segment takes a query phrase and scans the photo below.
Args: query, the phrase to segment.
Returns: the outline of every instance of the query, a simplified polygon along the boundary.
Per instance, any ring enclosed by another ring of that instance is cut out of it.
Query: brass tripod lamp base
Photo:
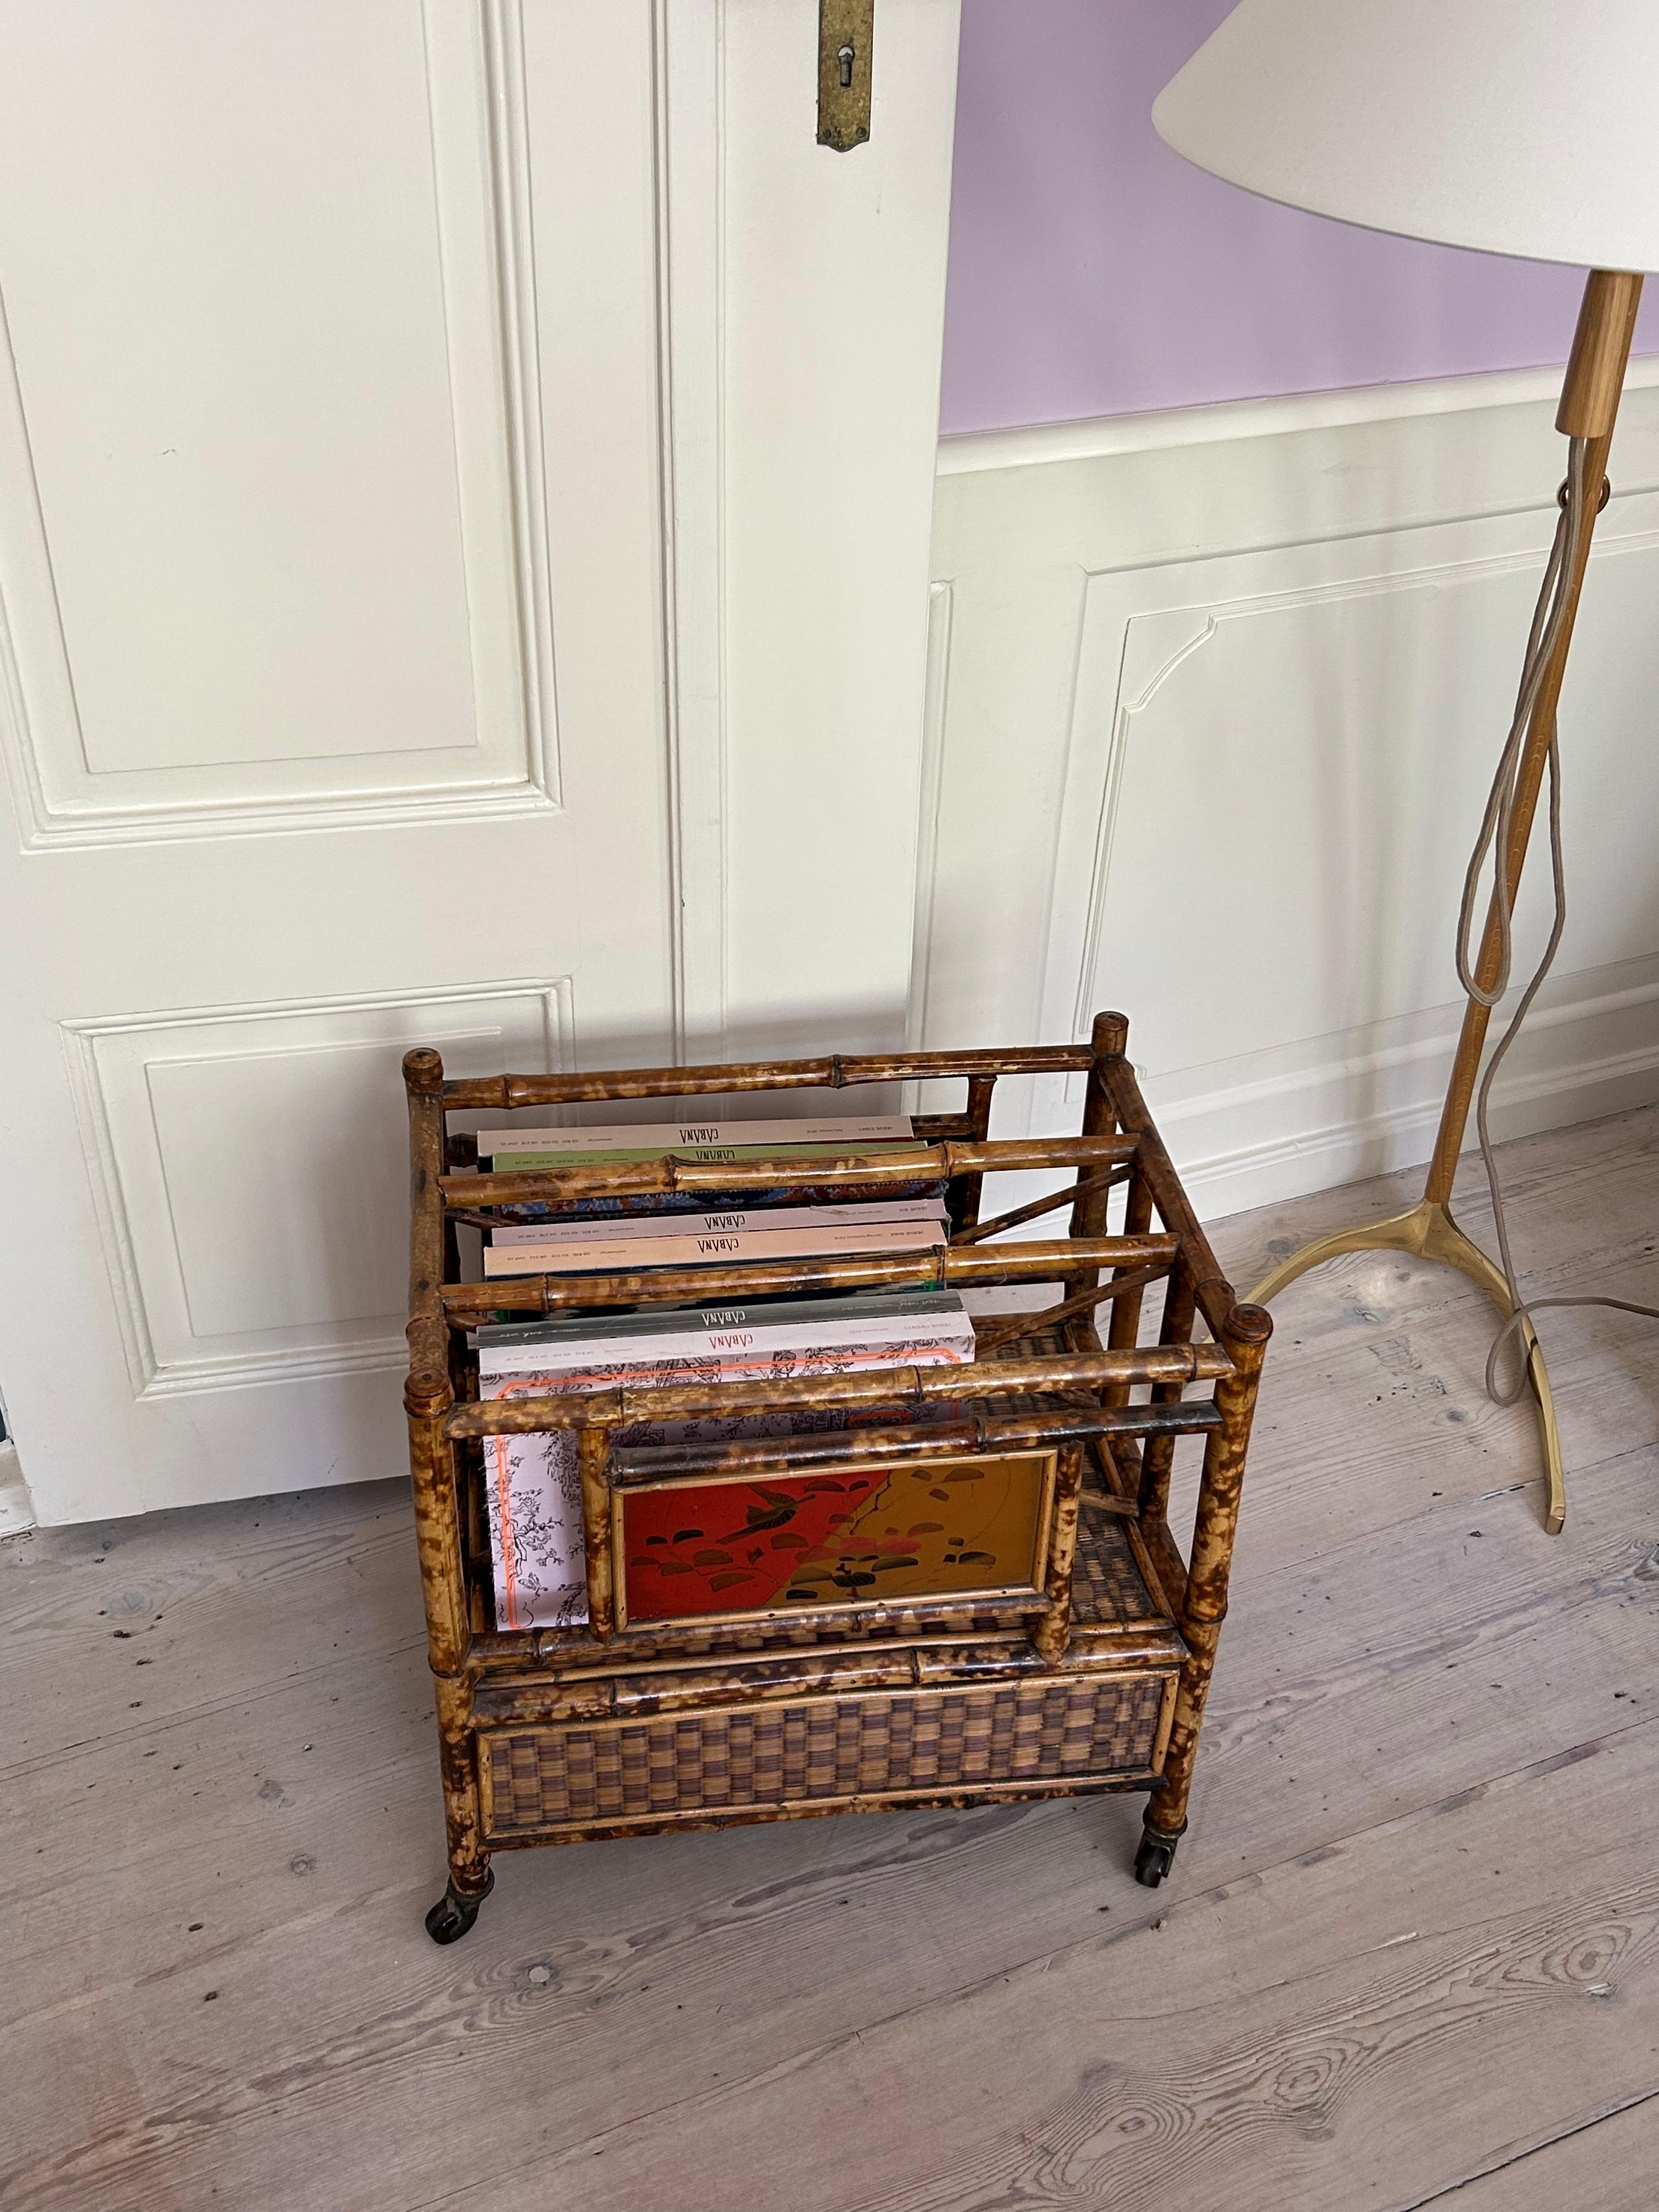
[[[1435,1261],[1455,1268],[1484,1291],[1504,1317],[1512,1310],[1508,1289],[1499,1268],[1462,1232],[1445,1204],[1425,1198],[1409,1211],[1378,1222],[1338,1231],[1304,1245],[1268,1273],[1249,1293],[1249,1303],[1263,1305],[1308,1270],[1343,1255],[1368,1251],[1401,1253]],[[1544,1356],[1529,1322],[1521,1323],[1529,1383],[1535,1406],[1547,1484],[1546,1527],[1549,1534],[1559,1533],[1565,1521],[1565,1495],[1559,1434]]]
[[[1554,732],[1557,707],[1596,514],[1607,497],[1606,469],[1643,284],[1641,275],[1602,269],[1589,274],[1564,383],[1556,428],[1571,440],[1582,441],[1587,501],[1563,575],[1563,616],[1530,708],[1506,833],[1496,858],[1506,892],[1502,907],[1512,912]],[[1450,1195],[1480,1067],[1492,1006],[1487,998],[1468,997],[1421,1203],[1409,1212],[1382,1223],[1355,1227],[1310,1243],[1270,1273],[1250,1293],[1250,1303],[1262,1305],[1306,1270],[1345,1253],[1367,1250],[1401,1251],[1449,1264],[1480,1286],[1506,1318],[1514,1308],[1504,1273],[1458,1227],[1449,1212]],[[1559,1439],[1543,1356],[1529,1322],[1521,1324],[1529,1381],[1536,1406],[1547,1478],[1547,1529],[1558,1534],[1565,1524],[1565,1502]],[[1504,969],[1503,922],[1495,887],[1474,973],[1481,993],[1496,994]],[[1571,469],[1562,503],[1574,499]]]

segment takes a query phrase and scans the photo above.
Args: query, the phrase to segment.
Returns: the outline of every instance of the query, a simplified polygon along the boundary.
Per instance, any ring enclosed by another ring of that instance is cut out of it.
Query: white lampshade
[[[1263,197],[1384,232],[1544,261],[1636,272],[1659,269],[1659,0],[1243,0],[1158,98],[1152,120],[1166,143],[1200,167]]]

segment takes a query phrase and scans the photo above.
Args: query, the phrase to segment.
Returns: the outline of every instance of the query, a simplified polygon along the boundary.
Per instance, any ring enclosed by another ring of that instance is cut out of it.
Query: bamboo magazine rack
[[[1148,1115],[1127,1057],[1124,1018],[1102,1014],[1088,1046],[853,1057],[592,1074],[446,1081],[437,1052],[416,1048],[404,1060],[411,1142],[412,1255],[406,1414],[447,1826],[448,1884],[426,1924],[439,1942],[464,1935],[492,1885],[495,1850],[806,1814],[1131,1790],[1151,1792],[1134,1871],[1148,1885],[1164,1878],[1185,1826],[1195,1750],[1225,1601],[1248,1441],[1270,1317],[1233,1299]],[[949,1239],[931,1250],[592,1275],[460,1280],[456,1219],[507,1205],[592,1196],[893,1187],[919,1170],[877,1152],[715,1165],[676,1158],[481,1175],[471,1139],[448,1133],[449,1112],[965,1078],[966,1110],[915,1118],[927,1176],[945,1184]],[[1044,1310],[976,1318],[975,1364],[482,1401],[467,1332],[485,1316],[862,1289],[1053,1284]],[[684,1499],[688,1514],[729,1486],[787,1519],[797,1501],[842,1491],[894,1506],[933,1498],[934,1582],[884,1595],[856,1575],[829,1596],[682,1620],[630,1618],[631,1528]],[[497,1630],[485,1498],[484,1440],[563,1428],[577,1432],[588,1619],[582,1626]],[[990,1141],[992,1095],[999,1079],[1074,1072],[1087,1079],[1078,1137]],[[844,1423],[781,1437],[639,1445],[626,1432],[647,1420],[793,1407]],[[1183,1561],[1166,1521],[1173,1450],[1185,1434],[1205,1439],[1190,1558]],[[982,1178],[999,1170],[1059,1171],[1056,1192],[981,1220]],[[950,1532],[959,1498],[994,1491],[1012,1538],[987,1552]],[[1042,1242],[1005,1235],[1069,1205],[1068,1235]],[[1164,1285],[1158,1342],[1140,1342],[1143,1292]],[[1109,1204],[1125,1188],[1121,1231],[1108,1234]]]

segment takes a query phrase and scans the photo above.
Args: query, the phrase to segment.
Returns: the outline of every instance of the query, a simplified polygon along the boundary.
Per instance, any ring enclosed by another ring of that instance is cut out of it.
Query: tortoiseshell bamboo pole
[[[924,1146],[812,1156],[782,1150],[770,1157],[728,1162],[699,1160],[668,1153],[649,1159],[443,1176],[445,1203],[457,1209],[530,1202],[556,1204],[586,1197],[693,1195],[777,1188],[838,1190],[849,1186],[880,1187],[954,1180],[972,1173],[1115,1164],[1130,1162],[1136,1155],[1135,1139],[1057,1138],[963,1142],[947,1139]]]
[[[1153,1884],[1166,1872],[1185,1826],[1194,1757],[1227,1599],[1246,1455],[1264,1352],[1272,1331],[1271,1316],[1262,1307],[1236,1305],[1223,1321],[1222,1341],[1233,1363],[1233,1373],[1218,1382],[1215,1396],[1224,1425],[1210,1437],[1206,1451],[1179,1629],[1188,1651],[1182,1669],[1163,1775],[1145,1810],[1143,1838],[1136,1864],[1137,1876]]]
[[[412,1376],[406,1383],[404,1399],[409,1429],[414,1511],[428,1628],[428,1661],[434,1675],[455,1678],[464,1670],[470,1637],[460,1552],[459,1516],[453,1468],[453,1449],[445,1435],[444,1422],[452,1404],[447,1376],[423,1390]]]
[[[988,1139],[995,1076],[973,1076],[969,1079],[966,1116],[969,1142],[982,1146]],[[966,1176],[957,1187],[962,1194],[960,1205],[951,1216],[954,1232],[972,1229],[978,1221],[982,1200],[983,1172],[977,1172]]]
[[[1166,1522],[1175,1440],[1174,1433],[1156,1433],[1149,1434],[1143,1447],[1139,1492],[1139,1510],[1143,1522]],[[1184,1261],[1178,1261],[1167,1285],[1159,1344],[1165,1346],[1189,1340],[1194,1317],[1194,1304],[1190,1275]],[[1184,1385],[1178,1381],[1152,1386],[1152,1404],[1163,1408],[1180,1404]]]
[[[1090,1075],[1084,1113],[1083,1134],[1092,1137],[1117,1130],[1121,1121],[1108,1079],[1110,1064],[1123,1062],[1127,1049],[1128,1021],[1121,1013],[1106,1012],[1097,1015],[1091,1030]],[[1133,1348],[1138,1339],[1141,1296],[1139,1288],[1131,1288],[1115,1302],[1109,1327],[1108,1348],[1120,1350]],[[1124,1234],[1133,1237],[1148,1230],[1152,1216],[1152,1194],[1137,1156],[1132,1167],[1125,1212]],[[1072,1228],[1073,1237],[1104,1234],[1107,1224],[1108,1194],[1104,1190],[1074,1209]],[[1101,1393],[1103,1405],[1119,1407],[1128,1402],[1129,1385],[1119,1383],[1107,1385]],[[1079,1290],[1099,1279],[1094,1276],[1079,1279]]]
[[[1163,1279],[1170,1272],[1169,1267],[1160,1264],[1132,1270],[1115,1270],[1113,1278],[1040,1311],[980,1321],[975,1332],[979,1357],[1007,1343],[1053,1328],[1085,1313],[1094,1314],[1101,1304],[1132,1296],[1136,1297],[1152,1283]]]
[[[969,1117],[964,1110],[957,1114],[917,1115],[911,1116],[912,1137],[915,1142],[930,1144],[947,1141],[963,1143],[969,1141],[972,1133]]]
[[[435,1050],[417,1049],[406,1055],[404,1066],[410,1116],[411,1170],[410,1366],[405,1386],[413,1504],[437,1717],[451,1894],[463,1915],[491,1886],[489,1855],[484,1847],[466,1667],[471,1633],[462,1556],[454,1449],[444,1429],[454,1400],[447,1364],[447,1334],[441,1303],[444,1250],[444,1217],[437,1187],[445,1138],[441,1060]]]
[[[1092,1027],[1088,1076],[1080,1134],[1086,1140],[1115,1137],[1118,1126],[1115,1107],[1104,1081],[1103,1063],[1109,1054],[1121,1054],[1127,1047],[1127,1018],[1114,1012],[1097,1014]],[[1079,1176],[1079,1192],[1070,1218],[1069,1235],[1073,1240],[1095,1240],[1104,1237],[1108,1228],[1109,1188],[1103,1182],[1086,1182]],[[1080,1270],[1066,1277],[1066,1290],[1076,1296],[1098,1285],[1099,1269]]]
[[[1142,1279],[1131,1283],[1112,1305],[1106,1348],[1121,1352],[1133,1349],[1139,1340],[1140,1314],[1146,1273],[1119,1268],[1114,1272],[1121,1276],[1138,1273]],[[1124,1231],[1130,1237],[1147,1232],[1152,1212],[1152,1190],[1146,1180],[1138,1169],[1133,1172],[1127,1197]],[[1103,1398],[1106,1404],[1122,1405],[1128,1403],[1129,1386],[1119,1384]]]
[[[928,1608],[924,1618],[911,1600],[872,1601],[856,1617],[872,1629],[896,1628],[896,1639],[882,1636],[745,1655],[735,1666],[731,1655],[712,1650],[688,1655],[676,1629],[633,1632],[600,1650],[575,1629],[502,1632],[492,1640],[492,1658],[501,1662],[474,1687],[473,1709],[477,1725],[491,1724],[510,1709],[563,1719],[589,1720],[680,1700],[707,1705],[712,1692],[740,1703],[815,1681],[834,1691],[984,1680],[988,1666],[1023,1665],[1036,1656],[1030,1645],[1031,1599],[1028,1594],[975,1599],[969,1611]],[[1172,1628],[1159,1621],[1082,1625],[1074,1618],[1071,1655],[1109,1653],[1114,1663],[1165,1670],[1179,1662]],[[790,1623],[848,1629],[850,1612],[843,1606],[791,1608]]]
[[[607,1469],[610,1449],[610,1429],[603,1425],[582,1430],[579,1440],[579,1462],[590,1633],[599,1642],[608,1642],[616,1630],[616,1604],[612,1551],[612,1505]]]
[[[986,1662],[1006,1668],[1015,1646],[1006,1635],[1000,1641],[966,1638],[933,1646],[917,1660],[911,1647],[880,1642],[862,1648],[850,1642],[819,1656],[795,1654],[782,1662],[753,1659],[739,1676],[728,1668],[670,1668],[654,1662],[623,1678],[611,1672],[602,1679],[616,1689],[601,1696],[579,1681],[554,1682],[537,1675],[481,1690],[477,1698],[481,1722],[491,1727],[580,1724],[636,1713],[644,1718],[679,1712],[706,1715],[712,1699],[725,1706],[755,1709],[791,1694],[914,1692],[919,1679],[933,1686],[983,1679]],[[1162,1667],[1168,1651],[1153,1640],[1139,1650],[1126,1641],[1120,1652],[1125,1667],[1147,1662]],[[1040,1782],[1033,1794],[1047,1794]],[[760,1817],[775,1817],[771,1808]]]
[[[1131,1171],[1126,1168],[1093,1171],[1060,1189],[965,1227],[952,1237],[952,1244],[966,1246],[979,1243],[1077,1201],[1097,1184],[1106,1193]]]
[[[621,1384],[597,1391],[458,1404],[445,1416],[444,1432],[451,1439],[645,1422],[721,1413],[738,1413],[805,1407],[894,1407],[982,1395],[1054,1390],[1126,1379],[1139,1382],[1214,1380],[1232,1371],[1224,1347],[1201,1344],[1141,1348],[1128,1355],[1098,1352],[997,1363],[979,1380],[973,1367],[897,1368],[775,1382],[709,1382],[657,1389]]]
[[[864,1465],[1032,1449],[1069,1440],[1141,1432],[1143,1420],[1154,1418],[1178,1433],[1201,1433],[1220,1425],[1221,1416],[1213,1407],[1200,1401],[1167,1409],[1105,1409],[1085,1406],[1048,1413],[930,1424],[924,1429],[878,1427],[783,1438],[747,1438],[624,1447],[612,1450],[609,1464],[614,1486],[718,1473],[741,1474],[826,1470]],[[1133,1516],[1138,1507],[1127,1498],[1100,1499],[1102,1509]]]
[[[1137,1136],[1136,1169],[1148,1183],[1156,1208],[1167,1230],[1176,1234],[1186,1249],[1195,1304],[1218,1340],[1221,1340],[1234,1307],[1234,1293],[1192,1208],[1151,1115],[1127,1056],[1116,1055],[1103,1062],[1105,1080],[1116,1105],[1120,1125]]]
[[[1086,1047],[1014,1048],[1001,1052],[966,1050],[895,1055],[827,1055],[820,1058],[563,1075],[514,1075],[453,1081],[445,1085],[445,1103],[449,1109],[505,1109],[630,1098],[745,1092],[754,1091],[1066,1072],[1087,1068],[1091,1060]]]
[[[1084,1456],[1079,1445],[1062,1446],[1059,1454],[1045,1578],[1046,1607],[1036,1619],[1031,1633],[1032,1643],[1045,1663],[1054,1666],[1065,1657],[1071,1638],[1073,1585]]]
[[[444,1121],[442,1064],[437,1051],[422,1047],[408,1052],[403,1063],[410,1135],[410,1317],[406,1330],[411,1376],[447,1376],[447,1337],[441,1310],[445,1253],[441,1202],[438,1196],[443,1175]]]
[[[868,1287],[933,1290],[964,1285],[1060,1279],[1074,1252],[1099,1268],[1170,1265],[1179,1249],[1175,1235],[1162,1233],[1133,1237],[961,1247],[939,1245],[921,1252],[745,1262],[586,1274],[506,1276],[444,1288],[441,1304],[453,1323],[465,1325],[497,1312],[544,1313],[646,1304],[713,1304],[779,1294]]]

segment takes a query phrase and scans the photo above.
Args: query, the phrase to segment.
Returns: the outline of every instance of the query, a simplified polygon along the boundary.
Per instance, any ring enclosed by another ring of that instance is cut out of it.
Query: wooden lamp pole
[[[1592,510],[1583,517],[1575,561],[1565,581],[1564,617],[1528,724],[1507,842],[1501,859],[1510,909],[1517,892],[1552,740],[1556,713],[1597,510],[1605,495],[1607,464],[1644,281],[1639,274],[1596,270],[1588,278],[1555,424],[1563,435],[1588,441],[1584,482]],[[1512,1309],[1508,1286],[1499,1267],[1468,1237],[1451,1216],[1449,1202],[1492,1010],[1473,995],[1468,1000],[1422,1200],[1402,1215],[1339,1231],[1310,1243],[1280,1263],[1249,1294],[1249,1303],[1262,1306],[1306,1271],[1340,1255],[1365,1250],[1401,1251],[1449,1264],[1478,1285],[1506,1316]],[[1520,1325],[1547,1469],[1547,1530],[1558,1534],[1565,1521],[1565,1498],[1558,1430],[1542,1352],[1528,1322]],[[1490,993],[1499,974],[1502,945],[1499,902],[1495,887],[1474,970],[1479,987]]]

